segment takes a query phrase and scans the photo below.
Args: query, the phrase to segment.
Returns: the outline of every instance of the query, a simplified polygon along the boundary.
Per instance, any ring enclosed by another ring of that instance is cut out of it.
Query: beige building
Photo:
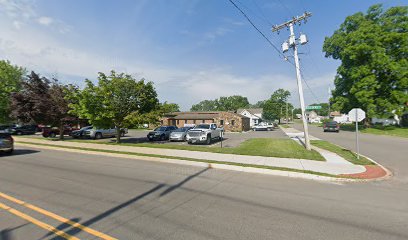
[[[162,125],[171,125],[179,127],[189,126],[196,125],[202,123],[215,123],[219,126],[224,128],[225,131],[229,132],[233,132],[250,131],[250,118],[244,116],[236,113],[230,112],[173,112],[165,115],[160,121]]]

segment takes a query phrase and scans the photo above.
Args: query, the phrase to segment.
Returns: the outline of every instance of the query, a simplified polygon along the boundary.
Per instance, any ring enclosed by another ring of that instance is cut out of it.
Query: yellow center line
[[[26,207],[32,210],[52,218],[61,222],[64,223],[71,225],[71,226],[79,229],[93,235],[105,240],[117,240],[117,239],[98,231],[85,226],[66,218],[60,216],[56,214],[35,206],[31,204],[25,202],[8,195],[1,192],[0,193],[0,197],[2,197],[8,200],[18,204]]]
[[[28,221],[44,229],[54,233],[59,236],[64,238],[68,240],[79,240],[79,238],[72,236],[62,231],[57,229],[54,227],[50,225],[40,221],[17,210],[6,205],[0,202],[0,209],[3,209],[11,213]]]

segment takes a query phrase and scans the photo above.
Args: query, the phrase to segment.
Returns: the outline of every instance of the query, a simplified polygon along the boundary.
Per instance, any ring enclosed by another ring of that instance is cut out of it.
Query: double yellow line
[[[68,224],[83,231],[100,238],[106,240],[117,240],[117,239],[103,233],[80,224],[80,223],[75,222],[51,212],[33,205],[20,200],[6,194],[0,192],[0,197],[1,197],[17,204],[25,207],[32,210],[66,224]],[[21,212],[0,202],[0,208],[26,220],[38,226],[59,236],[69,240],[79,240],[79,238],[70,235],[50,225]]]

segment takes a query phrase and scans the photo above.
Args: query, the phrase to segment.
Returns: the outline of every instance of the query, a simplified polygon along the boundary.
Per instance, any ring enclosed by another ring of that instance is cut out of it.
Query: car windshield
[[[166,131],[166,127],[159,127],[154,130],[155,131]]]
[[[210,125],[206,124],[201,124],[199,125],[198,125],[194,128],[208,129],[210,128]]]
[[[92,126],[87,126],[80,129],[81,130],[87,130],[93,128]]]
[[[181,127],[183,128],[179,128],[174,131],[175,132],[185,132],[189,130],[191,128],[187,127]]]
[[[327,125],[337,125],[337,122],[333,121],[334,122],[328,122]]]

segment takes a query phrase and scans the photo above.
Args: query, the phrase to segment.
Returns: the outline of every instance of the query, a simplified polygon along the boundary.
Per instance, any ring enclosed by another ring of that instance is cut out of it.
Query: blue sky
[[[0,0],[0,57],[49,77],[56,77],[65,83],[74,83],[81,86],[85,78],[96,80],[97,72],[108,72],[112,69],[129,73],[136,78],[144,78],[153,81],[158,92],[160,100],[178,103],[182,110],[188,110],[193,104],[203,100],[238,94],[245,96],[253,103],[268,98],[273,91],[279,88],[285,88],[292,92],[291,101],[297,106],[298,100],[295,71],[293,66],[283,61],[274,50],[252,27],[238,10],[227,0],[155,0],[139,1],[91,0],[72,0],[68,1],[56,0]],[[297,27],[295,31],[307,34],[310,42],[299,49],[303,73],[310,89],[305,86],[305,98],[307,105],[319,101],[328,101],[328,86],[333,86],[333,81],[339,62],[324,57],[322,46],[325,36],[330,36],[339,26],[347,16],[359,11],[365,12],[370,5],[383,2],[385,8],[407,4],[403,1],[361,1],[345,0],[341,1],[271,0],[234,0],[277,47],[288,37],[288,31],[282,30],[279,35],[270,31],[272,24],[280,24],[295,15],[300,15],[306,10],[314,14],[307,23]]]

